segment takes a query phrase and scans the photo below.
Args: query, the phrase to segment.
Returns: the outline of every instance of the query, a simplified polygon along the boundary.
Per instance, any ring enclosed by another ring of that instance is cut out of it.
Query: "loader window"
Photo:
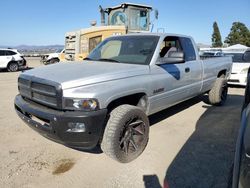
[[[125,25],[126,21],[127,23],[127,18],[125,13],[121,11],[117,11],[112,15],[111,20],[111,25]]]
[[[149,26],[148,19],[148,12],[145,10],[131,9],[130,12],[129,25],[129,29],[134,30],[148,30],[148,24]]]
[[[95,37],[89,38],[89,52],[90,52],[101,42],[102,38],[102,36],[97,36]]]

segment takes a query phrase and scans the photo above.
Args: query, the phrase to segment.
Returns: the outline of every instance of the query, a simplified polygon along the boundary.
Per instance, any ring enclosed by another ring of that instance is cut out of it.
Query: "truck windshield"
[[[245,59],[244,58],[244,53],[226,53],[227,56],[232,56],[232,58],[233,62],[238,63],[249,63],[250,61],[248,61]]]
[[[146,36],[125,36],[113,37],[105,40],[98,45],[90,54],[86,59],[90,60],[101,61],[107,61],[121,63],[135,64],[148,65],[150,62],[156,47],[159,37],[157,36],[148,36],[144,35]]]
[[[54,52],[57,53],[61,53],[63,49],[58,49]]]

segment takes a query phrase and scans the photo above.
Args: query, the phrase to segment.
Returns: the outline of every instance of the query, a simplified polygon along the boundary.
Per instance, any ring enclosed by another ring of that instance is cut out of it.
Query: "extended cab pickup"
[[[60,63],[27,71],[21,74],[18,79],[18,88],[20,93],[15,97],[15,109],[20,118],[32,128],[49,139],[73,148],[91,149],[100,145],[102,150],[109,156],[118,161],[124,163],[132,161],[140,155],[147,145],[149,134],[149,125],[148,116],[188,99],[207,92],[210,103],[216,105],[221,105],[225,102],[227,95],[227,79],[230,74],[232,63],[231,57],[219,57],[201,60],[194,42],[192,38],[184,35],[151,33],[152,34],[132,34],[121,36],[115,36],[107,39],[100,43],[82,63]]]

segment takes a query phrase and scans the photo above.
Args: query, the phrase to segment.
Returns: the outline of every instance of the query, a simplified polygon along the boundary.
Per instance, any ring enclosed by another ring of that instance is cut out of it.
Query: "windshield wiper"
[[[120,63],[120,61],[113,59],[105,58],[101,58],[96,61],[105,61],[116,62]]]

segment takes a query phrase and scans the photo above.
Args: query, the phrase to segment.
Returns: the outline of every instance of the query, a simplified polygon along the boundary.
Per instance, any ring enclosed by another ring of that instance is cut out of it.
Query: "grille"
[[[49,106],[56,108],[59,108],[60,106],[60,92],[57,86],[58,85],[50,85],[46,83],[42,83],[38,81],[31,79],[18,78],[18,88],[20,93],[23,97],[28,99],[39,103],[44,105]]]

